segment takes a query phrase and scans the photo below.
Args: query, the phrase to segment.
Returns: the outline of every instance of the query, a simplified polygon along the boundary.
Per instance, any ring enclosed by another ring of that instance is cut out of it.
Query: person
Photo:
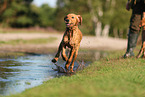
[[[141,27],[140,29],[139,25],[142,19],[143,13],[144,11],[145,13],[145,0],[128,0],[127,5],[126,3],[126,8],[129,12],[130,9],[132,9],[132,14],[130,19],[130,23],[128,35],[128,41],[127,48],[126,52],[123,57],[126,58],[134,56],[134,52],[133,51],[136,46],[137,41]]]

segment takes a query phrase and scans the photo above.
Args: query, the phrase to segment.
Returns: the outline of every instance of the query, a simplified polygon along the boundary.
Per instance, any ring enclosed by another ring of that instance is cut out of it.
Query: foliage
[[[10,5],[10,7],[9,7],[4,11],[2,15],[0,15],[0,18],[2,18],[0,21],[2,25],[7,27],[7,26],[13,27],[17,27],[21,28],[24,27],[39,26],[43,27],[52,26],[53,24],[53,18],[54,18],[53,14],[55,10],[53,10],[55,9],[50,7],[46,4],[42,5],[40,8],[35,6],[31,4],[32,0],[18,0],[20,1],[16,0],[18,1],[13,1]]]
[[[40,23],[38,24],[42,27],[53,26],[54,20],[55,16],[54,18],[54,13],[55,9],[50,7],[46,4],[43,4],[40,8],[40,9],[39,13],[40,11],[39,16]]]
[[[103,30],[105,30],[105,26],[108,25],[109,27],[108,29],[109,33],[108,35],[116,37],[120,37],[123,38],[127,36],[127,30],[129,26],[129,23],[131,12],[126,11],[125,6],[127,1],[125,0],[57,0],[57,7],[52,9],[49,5],[45,4],[40,7],[38,7],[30,3],[34,0],[8,0],[8,4],[6,8],[0,14],[0,26],[7,27],[20,27],[18,28],[27,27],[36,27],[34,26],[46,27],[50,26],[60,31],[64,31],[65,27],[64,20],[64,16],[70,13],[80,14],[83,18],[83,22],[80,28],[84,35],[85,34],[95,35],[96,31],[98,23],[100,23],[101,34],[103,37]],[[5,5],[4,0],[2,4],[1,2],[0,5]]]
[[[58,23],[54,24],[54,27],[58,30],[64,30],[64,25],[65,27],[64,22],[64,16],[65,16],[70,13],[80,14],[83,18],[83,23],[80,27],[80,28],[84,34],[89,34],[91,29],[92,29],[92,25],[93,26],[91,22],[90,23],[90,18],[89,9],[87,5],[87,2],[83,0],[60,0],[59,2],[58,0],[56,12],[55,16],[56,14],[55,22],[56,22]]]
[[[110,35],[113,34],[113,30],[116,29],[118,34],[120,30],[122,30],[126,32],[129,26],[129,24],[130,12],[128,12],[125,10],[125,6],[127,1],[125,0],[96,0],[85,0],[87,1],[81,0],[59,0],[57,3],[56,17],[55,21],[57,21],[57,24],[54,24],[54,27],[59,30],[63,30],[62,28],[64,27],[63,18],[66,14],[71,13],[79,14],[82,15],[83,19],[83,25],[81,26],[80,27],[83,33],[86,34],[95,34],[95,29],[97,25],[97,22],[101,22],[102,23],[102,27],[101,29],[103,30],[105,25],[110,25]]]
[[[9,8],[7,8],[1,16],[1,18],[3,18],[2,22],[7,26],[18,27],[30,27],[28,26],[33,25],[33,19],[29,16],[31,16],[30,5],[30,4],[32,0],[28,0],[22,1],[24,0],[18,0],[20,1],[16,1],[12,2]]]

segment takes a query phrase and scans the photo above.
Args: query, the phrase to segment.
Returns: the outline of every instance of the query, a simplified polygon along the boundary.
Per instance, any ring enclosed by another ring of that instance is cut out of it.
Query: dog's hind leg
[[[70,66],[70,72],[74,72],[73,69],[75,60],[76,60],[78,54],[79,46],[78,46],[75,52],[74,57]]]
[[[66,55],[66,48],[64,47],[62,47],[62,54],[61,54],[64,61],[67,61],[68,59],[68,57]]]
[[[65,69],[68,70],[70,64],[73,58],[74,52],[75,54],[75,49],[73,47],[70,52],[69,57],[65,65]]]
[[[62,50],[63,43],[61,42],[60,44],[57,52],[54,59],[52,59],[52,62],[55,63],[57,62],[60,55],[60,53]]]

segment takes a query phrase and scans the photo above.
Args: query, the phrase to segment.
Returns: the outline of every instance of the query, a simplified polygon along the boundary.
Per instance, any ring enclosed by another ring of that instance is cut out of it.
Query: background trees
[[[124,38],[126,37],[127,30],[129,25],[129,21],[131,12],[125,11],[125,7],[127,0],[58,0],[57,3],[57,7],[52,9],[49,5],[45,4],[40,7],[38,7],[32,4],[32,0],[3,0],[1,1],[0,2],[0,26],[3,27],[20,27],[18,28],[27,27],[33,27],[38,26],[43,27],[47,27],[49,26],[61,31],[65,29],[64,26],[64,21],[63,19],[66,14],[71,13],[80,14],[83,18],[83,23],[80,27],[81,31],[82,29],[83,34],[95,35],[98,37],[106,37],[110,36]]]
[[[1,11],[0,19],[1,27],[13,27],[20,28],[27,27],[38,26],[43,27],[52,26],[53,24],[54,12],[54,8],[49,7],[47,4],[42,5],[41,7],[37,7],[37,6],[31,4],[33,0],[9,0],[12,2],[7,2],[9,6],[8,5],[2,13]],[[5,5],[5,1],[8,1],[6,0],[5,0],[0,4],[4,6]]]
[[[62,30],[63,26],[63,18],[65,14],[72,13],[81,14],[83,18],[83,25],[81,26],[80,27],[83,33],[88,34],[96,35],[98,37],[108,37],[109,35],[111,36],[124,38],[126,37],[126,33],[129,25],[130,13],[131,12],[126,11],[125,6],[127,1],[125,0],[87,0],[58,0],[57,4],[56,15],[56,21],[60,22],[56,25],[54,25],[55,28],[59,30]],[[62,20],[57,20],[60,19]]]

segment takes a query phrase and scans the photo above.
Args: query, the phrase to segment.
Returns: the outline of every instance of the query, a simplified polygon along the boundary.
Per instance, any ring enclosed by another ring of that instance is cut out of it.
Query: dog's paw
[[[55,59],[50,60],[54,63],[56,63],[58,61]]]

